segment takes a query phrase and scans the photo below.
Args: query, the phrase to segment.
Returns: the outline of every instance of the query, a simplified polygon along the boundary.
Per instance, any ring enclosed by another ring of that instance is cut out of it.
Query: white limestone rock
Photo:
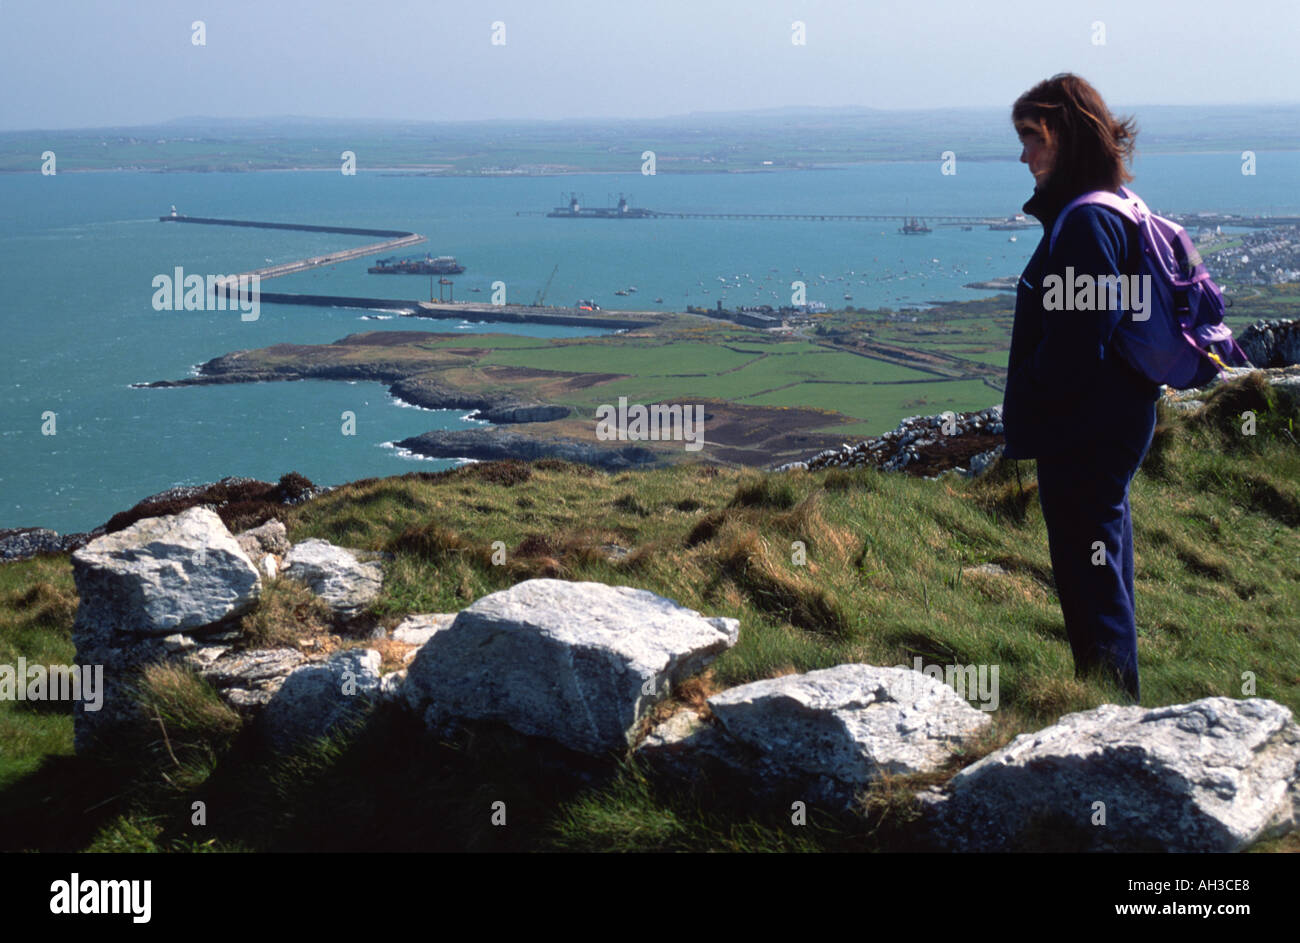
[[[196,630],[253,609],[262,591],[259,572],[214,511],[197,506],[172,516],[143,519],[120,531],[97,538],[71,555],[80,602],[76,620],[84,626],[104,628],[115,634],[164,636]]]
[[[947,761],[953,749],[982,731],[991,722],[987,714],[972,707],[950,687],[919,672],[901,668],[846,663],[832,668],[763,680],[728,690],[707,699],[713,715],[728,735],[759,750],[772,764],[834,778],[849,784],[864,784],[884,773],[901,774],[934,770]]]
[[[458,613],[439,613],[437,614],[422,614],[409,616],[394,629],[391,636],[395,641],[419,646],[423,645],[438,632],[450,626]]]
[[[383,574],[381,565],[377,561],[363,559],[364,554],[356,550],[336,546],[324,540],[312,538],[294,545],[284,557],[282,571],[283,576],[303,582],[340,616],[349,617],[357,615],[378,596],[382,588]]]
[[[340,725],[360,717],[373,696],[379,695],[381,654],[376,650],[353,648],[334,652],[327,661],[300,666],[290,673],[271,698],[262,716],[268,740],[275,749],[283,751],[328,734]]]
[[[1055,726],[1017,737],[1009,745],[961,771],[945,788],[921,795],[933,818],[936,844],[948,849],[977,851],[1032,850],[1050,839],[1055,850],[1162,851],[1237,851],[1300,827],[1300,731],[1289,709],[1268,699],[1209,697],[1191,703],[1154,708],[1108,705],[1062,717]]]
[[[696,673],[737,640],[738,620],[709,619],[664,597],[634,587],[535,578],[482,598],[460,612],[450,626],[433,634],[410,665],[404,687],[407,703],[422,712],[431,730],[443,731],[465,720],[499,720],[526,734],[550,738],[571,749],[594,754],[627,749],[641,716],[676,683]]]

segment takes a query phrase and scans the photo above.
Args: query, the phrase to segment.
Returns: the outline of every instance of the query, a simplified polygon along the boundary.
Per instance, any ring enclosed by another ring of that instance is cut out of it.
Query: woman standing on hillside
[[[1123,310],[1048,310],[1044,303],[1044,278],[1072,267],[1076,277],[1135,274],[1141,238],[1131,223],[1109,208],[1084,203],[1070,211],[1050,252],[1048,239],[1058,215],[1076,197],[1093,190],[1115,191],[1133,178],[1124,165],[1131,160],[1136,130],[1131,119],[1117,122],[1094,87],[1074,74],[1061,73],[1036,85],[1014,102],[1011,121],[1023,144],[1021,158],[1035,178],[1035,192],[1022,209],[1044,223],[1044,234],[1018,284],[1003,411],[1007,459],[1037,459],[1039,498],[1048,534],[1053,573],[1078,677],[1101,671],[1118,681],[1136,703],[1140,697],[1134,605],[1134,581],[1129,486],[1151,443],[1159,388],[1128,366],[1109,343]]]

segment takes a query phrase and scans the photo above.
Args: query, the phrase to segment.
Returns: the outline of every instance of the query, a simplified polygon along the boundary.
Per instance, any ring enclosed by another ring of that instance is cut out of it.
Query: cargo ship
[[[631,208],[621,193],[615,207],[582,207],[576,193],[571,193],[568,207],[558,207],[545,215],[549,218],[583,218],[606,219],[636,219],[653,218],[656,214],[651,210]]]
[[[369,274],[391,274],[435,275],[462,274],[465,270],[464,266],[460,265],[453,256],[444,256],[434,257],[427,254],[423,257],[414,256],[403,258],[392,257],[376,260],[376,264],[368,268]]]

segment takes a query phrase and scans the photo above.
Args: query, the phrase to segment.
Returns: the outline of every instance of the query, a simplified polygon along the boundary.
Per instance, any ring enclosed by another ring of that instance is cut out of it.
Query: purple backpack
[[[1128,364],[1153,382],[1184,390],[1204,385],[1217,375],[1225,377],[1227,368],[1253,366],[1222,321],[1225,309],[1221,289],[1212,280],[1188,234],[1181,225],[1150,212],[1141,198],[1125,187],[1119,187],[1122,196],[1101,190],[1085,193],[1068,204],[1057,217],[1049,242],[1049,253],[1070,210],[1084,203],[1100,204],[1118,212],[1137,226],[1143,250],[1138,275],[1150,276],[1149,316],[1142,320],[1126,315],[1115,328],[1113,342]]]

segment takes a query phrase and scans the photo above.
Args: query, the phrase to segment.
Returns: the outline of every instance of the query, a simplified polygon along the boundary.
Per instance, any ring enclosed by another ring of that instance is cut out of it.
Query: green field
[[[629,404],[691,399],[733,404],[738,410],[719,419],[731,429],[730,439],[706,440],[706,457],[757,465],[772,453],[787,462],[831,444],[797,441],[799,432],[843,439],[885,433],[906,416],[981,410],[1001,403],[1014,309],[1014,299],[1002,293],[984,299],[938,305],[903,321],[892,310],[847,310],[827,312],[797,326],[794,335],[742,328],[711,318],[670,312],[656,313],[645,328],[610,335],[544,339],[495,332],[430,338],[414,331],[405,345],[401,333],[379,332],[387,343],[339,341],[326,346],[269,348],[242,355],[241,368],[308,369],[323,360],[333,365],[383,365],[432,379],[438,387],[571,407],[569,418],[515,427],[525,434],[593,438],[595,410],[625,397]],[[1233,293],[1230,324],[1238,334],[1260,317],[1293,316],[1297,306],[1294,285]],[[736,422],[762,426],[763,435],[739,436]],[[473,349],[470,357],[450,352]]]
[[[864,423],[829,427],[819,430],[836,434],[879,435],[896,427],[899,420],[907,415],[933,415],[950,410],[957,412],[981,410],[1002,403],[1002,393],[977,380],[898,385],[868,385],[806,384],[780,398],[797,399],[803,405],[839,410],[847,415],[868,417]],[[756,397],[745,402],[760,405],[783,405],[773,397]]]

